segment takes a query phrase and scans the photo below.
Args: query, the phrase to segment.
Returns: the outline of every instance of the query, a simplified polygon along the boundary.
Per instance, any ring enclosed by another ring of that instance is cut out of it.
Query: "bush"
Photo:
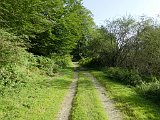
[[[37,58],[37,67],[45,71],[48,75],[53,76],[55,72],[56,74],[57,71],[59,66],[56,64],[54,63],[56,62],[51,59],[46,57],[40,56],[35,57]]]
[[[0,81],[1,85],[8,87],[15,87],[21,83],[25,83],[23,82],[27,81],[26,73],[26,69],[22,68],[20,68],[20,67],[16,65],[8,64],[8,65],[1,67],[0,74]]]
[[[108,77],[112,78],[117,81],[121,82],[128,85],[134,86],[138,85],[142,83],[142,79],[138,73],[136,71],[132,70],[124,69],[116,67],[117,68],[113,67],[109,67],[111,68],[108,68],[106,72]]]
[[[23,43],[21,42],[22,40],[18,37],[4,31],[0,29],[0,95],[4,95],[4,93],[16,92],[17,92],[23,87],[24,87],[34,79],[34,76],[39,76],[44,75],[53,76],[57,71],[59,67],[66,67],[70,65],[71,63],[71,57],[68,55],[58,56],[60,55],[54,54],[50,59],[49,57],[39,56],[35,56],[31,53],[28,53],[25,48]],[[34,74],[31,73],[34,72]]]
[[[55,61],[55,65],[56,63],[59,67],[63,68],[71,66],[72,62],[71,56],[69,55],[64,55],[52,54],[51,57],[52,60]]]
[[[153,76],[149,76],[143,75],[142,78],[143,78],[143,82],[148,83],[152,82],[156,82],[157,81],[157,77]]]
[[[104,65],[101,61],[100,59],[86,58],[84,58],[80,60],[79,63],[80,65],[85,67],[92,68],[97,68],[95,69],[103,67]]]
[[[19,38],[8,33],[1,30],[0,31],[0,67],[4,65],[6,65],[10,63],[19,63],[21,58],[20,59],[19,54],[21,54],[24,50],[24,49],[17,46],[20,45],[19,42],[18,44],[16,39],[20,39]]]
[[[156,80],[158,81],[147,83],[143,83],[140,85],[136,87],[136,91],[140,94],[145,97],[153,100],[160,103],[159,100],[160,102],[160,81]]]
[[[81,58],[83,59],[79,60],[79,64],[82,66],[86,67],[90,66],[90,64],[92,60],[91,58]]]
[[[0,29],[0,92],[2,95],[5,89],[10,89],[14,88],[19,89],[20,87],[18,86],[23,86],[24,84],[28,79],[29,78],[27,74],[27,70],[30,63],[28,61],[29,57],[31,59],[33,59],[33,55],[26,52],[25,48],[21,46],[23,46],[22,42],[21,44],[21,39],[18,38],[18,37],[8,33]]]

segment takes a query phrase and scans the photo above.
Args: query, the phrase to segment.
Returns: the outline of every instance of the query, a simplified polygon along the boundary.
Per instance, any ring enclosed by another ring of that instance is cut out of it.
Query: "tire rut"
[[[117,109],[116,108],[114,105],[113,101],[111,100],[107,97],[105,88],[100,85],[100,84],[93,75],[88,72],[85,72],[86,75],[91,78],[92,81],[94,85],[98,91],[100,99],[105,109],[106,113],[108,117],[108,120],[123,120],[122,113]]]
[[[69,88],[69,91],[65,97],[62,104],[61,103],[61,108],[59,112],[56,120],[68,120],[71,112],[73,99],[75,95],[77,86],[78,76],[78,72],[76,67],[74,70],[74,79]]]

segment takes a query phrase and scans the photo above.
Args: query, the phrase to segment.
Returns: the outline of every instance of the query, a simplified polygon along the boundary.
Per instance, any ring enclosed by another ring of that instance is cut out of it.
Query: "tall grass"
[[[160,110],[159,106],[158,106],[152,102],[150,100],[146,99],[138,94],[133,87],[129,87],[116,81],[111,79],[111,78],[106,77],[106,73],[105,73],[101,71],[92,71],[92,73],[102,85],[106,88],[107,94],[110,98],[114,100],[116,105],[124,114],[124,119],[127,120],[159,120],[160,118]]]
[[[137,72],[133,70],[124,69],[116,67],[115,68],[113,67],[109,67],[111,68],[107,68],[105,71],[107,77],[118,82],[135,87],[135,88],[137,92],[138,93],[144,97],[148,99],[148,98],[153,101],[160,104],[160,81],[155,77],[147,77],[147,78],[141,75]]]
[[[139,73],[133,70],[124,69],[116,67],[109,67],[111,68],[107,68],[105,71],[105,72],[107,76],[108,77],[109,77],[115,80],[124,84],[134,86],[138,85],[142,83],[142,79],[140,75],[138,74]]]
[[[160,106],[160,81],[156,80],[158,81],[146,83],[142,83],[142,84],[136,87],[136,91],[143,96],[150,99],[151,100],[159,104]]]

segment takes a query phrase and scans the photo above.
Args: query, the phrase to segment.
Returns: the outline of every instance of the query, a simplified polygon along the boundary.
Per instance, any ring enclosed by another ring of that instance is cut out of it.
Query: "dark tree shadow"
[[[37,83],[41,86],[44,87],[53,87],[59,89],[68,89],[70,85],[72,82],[73,81],[67,81],[64,79],[58,79],[54,80],[55,79],[51,80],[45,80],[41,82]]]

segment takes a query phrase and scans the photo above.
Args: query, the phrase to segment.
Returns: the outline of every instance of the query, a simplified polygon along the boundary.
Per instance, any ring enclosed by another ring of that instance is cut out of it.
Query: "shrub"
[[[90,66],[90,64],[92,60],[91,58],[81,58],[83,59],[79,60],[79,64],[82,66],[86,67]]]
[[[1,85],[5,86],[14,87],[15,87],[21,83],[23,83],[28,80],[25,79],[27,79],[26,76],[26,72],[24,68],[20,68],[20,67],[16,65],[8,64],[8,65],[1,67],[0,74],[0,81]]]
[[[148,83],[152,82],[156,82],[157,81],[157,77],[153,76],[149,76],[143,75],[142,78],[143,78],[143,82]]]
[[[58,60],[63,62],[63,64],[68,64],[65,62],[70,60],[66,59],[63,61],[62,59],[58,58],[53,60],[49,58],[41,56],[34,56],[33,54],[29,53],[26,51],[24,46],[23,43],[21,43],[22,40],[18,37],[4,31],[0,29],[0,90],[1,94],[4,90],[4,89],[15,88],[17,88],[23,84],[23,83],[27,83],[30,78],[32,79],[31,76],[29,76],[28,72],[34,68],[40,68],[42,73],[44,73],[44,72],[48,75],[52,76],[56,72],[57,72],[59,66],[56,63]]]
[[[71,66],[72,62],[71,57],[70,55],[63,55],[53,54],[52,53],[51,58],[55,63],[56,64],[60,67],[63,68]]]
[[[27,53],[24,47],[21,47],[24,45],[21,43],[21,39],[18,38],[18,37],[8,33],[0,29],[0,93],[3,94],[3,92],[5,89],[9,89],[11,88],[13,90],[12,88],[21,88],[18,86],[22,86],[28,79],[27,71],[29,64],[28,60],[29,56],[33,56],[31,54]],[[34,57],[29,57],[32,58]]]
[[[145,83],[145,82],[140,85],[136,87],[136,91],[141,95],[145,97],[153,100],[160,103],[159,100],[160,102],[160,81],[156,80],[158,81],[147,83]]]
[[[108,68],[106,72],[108,77],[112,78],[117,81],[121,82],[125,84],[135,86],[142,83],[142,80],[140,76],[136,71],[132,70],[124,69],[116,67],[112,67]]]
[[[84,58],[80,60],[79,63],[80,65],[85,67],[92,68],[96,68],[97,69],[103,67],[104,65],[101,61],[100,59],[86,58]]]
[[[36,57],[37,59],[37,67],[45,71],[48,75],[53,76],[54,74],[55,73],[56,73],[58,69],[58,65],[54,63],[56,62],[51,59],[43,56],[38,56]]]

